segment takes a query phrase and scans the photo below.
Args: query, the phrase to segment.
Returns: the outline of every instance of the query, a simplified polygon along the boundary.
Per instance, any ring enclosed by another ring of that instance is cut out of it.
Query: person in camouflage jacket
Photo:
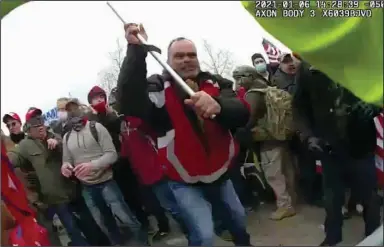
[[[272,138],[268,138],[259,142],[261,163],[267,181],[272,188],[276,196],[277,210],[271,214],[270,219],[274,220],[278,220],[295,215],[296,213],[293,206],[292,198],[293,192],[289,193],[289,188],[293,188],[294,180],[294,171],[288,145],[286,141],[282,141]],[[267,104],[265,94],[251,89],[268,89],[267,82],[262,76],[257,73],[255,69],[249,66],[240,66],[233,71],[233,76],[238,84],[243,87],[249,92],[245,96],[245,100],[249,103],[251,110],[251,116],[246,128],[238,130],[236,134],[237,139],[244,145],[253,150],[255,143],[254,137],[261,135],[263,133],[253,133],[252,131],[264,121],[267,114]],[[268,125],[266,122],[263,126]]]

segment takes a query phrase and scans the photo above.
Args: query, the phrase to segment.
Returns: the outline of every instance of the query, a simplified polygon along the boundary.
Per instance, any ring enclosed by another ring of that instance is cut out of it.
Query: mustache
[[[199,69],[200,68],[199,64],[196,64],[192,62],[184,62],[180,68],[181,69],[183,70],[189,68],[195,68]]]

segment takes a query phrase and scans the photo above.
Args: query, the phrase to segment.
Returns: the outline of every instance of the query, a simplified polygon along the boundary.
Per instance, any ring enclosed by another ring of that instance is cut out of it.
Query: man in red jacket
[[[127,24],[125,28],[128,44],[127,55],[122,66],[118,81],[118,102],[122,114],[141,118],[156,132],[158,152],[166,179],[164,184],[171,190],[181,211],[181,215],[188,229],[190,246],[213,246],[214,240],[214,230],[211,207],[221,213],[225,226],[232,233],[235,245],[250,246],[250,238],[246,230],[245,211],[238,198],[231,182],[226,175],[229,167],[237,156],[238,147],[229,130],[245,125],[249,117],[249,111],[246,105],[236,97],[232,89],[220,89],[218,81],[213,75],[201,71],[197,57],[196,48],[192,41],[184,38],[175,39],[170,44],[168,50],[168,63],[189,85],[196,93],[190,97],[174,81],[172,77],[166,72],[161,75],[153,75],[147,79],[147,72],[145,59],[149,47],[142,45],[135,35],[139,32],[139,27],[135,24]],[[148,38],[142,26],[139,33],[144,37]]]

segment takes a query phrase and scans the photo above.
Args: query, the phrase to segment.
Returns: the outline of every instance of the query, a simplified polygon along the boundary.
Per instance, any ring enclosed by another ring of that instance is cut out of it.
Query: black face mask
[[[25,134],[22,132],[17,134],[12,134],[11,132],[10,137],[10,139],[16,144],[20,143],[22,139],[23,140],[25,138]]]
[[[84,125],[84,121],[82,117],[72,117],[69,122],[70,122],[70,124],[73,130],[77,131],[78,132],[82,129]]]
[[[77,131],[77,132],[81,130],[83,128],[84,124],[84,115],[85,115],[83,111],[79,109],[77,109],[69,113],[68,118],[68,122],[73,130]]]

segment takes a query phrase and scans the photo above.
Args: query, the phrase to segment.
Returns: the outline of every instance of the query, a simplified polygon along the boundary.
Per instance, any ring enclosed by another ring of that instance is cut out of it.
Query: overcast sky
[[[71,95],[85,101],[87,93],[91,87],[97,84],[98,73],[110,64],[107,53],[116,50],[116,39],[121,39],[124,45],[124,32],[122,24],[104,2],[61,1],[32,1],[21,6],[2,19],[1,24],[1,116],[10,111],[18,113],[23,120],[26,110],[31,106],[36,106],[45,111],[54,107],[57,98]],[[202,47],[202,39],[205,39],[217,49],[228,49],[233,53],[236,64],[241,65],[246,64],[251,65],[250,56],[255,52],[263,52],[261,41],[263,37],[272,40],[282,51],[287,49],[266,33],[242,7],[240,2],[211,2],[207,1],[195,2],[129,2],[111,2],[127,22],[139,22],[143,23],[149,36],[149,42],[159,46],[164,52],[170,40],[176,37],[184,36],[195,41],[199,50],[199,57],[204,59],[204,53]],[[161,68],[149,55],[147,59],[149,73],[161,72]]]

